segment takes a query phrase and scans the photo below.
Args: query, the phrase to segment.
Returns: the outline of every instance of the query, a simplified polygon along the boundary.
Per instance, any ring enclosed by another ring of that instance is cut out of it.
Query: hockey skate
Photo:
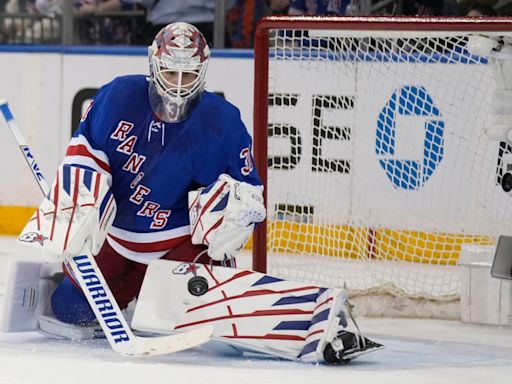
[[[349,300],[347,294],[340,294],[337,299],[334,309],[337,313],[335,320],[339,321],[337,326],[338,330],[332,340],[325,345],[323,352],[323,356],[326,363],[336,365],[342,365],[359,356],[370,352],[379,350],[384,348],[383,345],[368,339],[363,336],[355,319],[352,312],[354,306]],[[347,316],[351,320],[357,331],[357,333],[350,332],[345,329],[348,325],[348,321]]]
[[[339,365],[346,364],[351,360],[361,355],[384,348],[383,345],[370,340],[358,334],[342,330],[337,335],[331,342],[327,344],[324,350],[324,359],[328,364]]]

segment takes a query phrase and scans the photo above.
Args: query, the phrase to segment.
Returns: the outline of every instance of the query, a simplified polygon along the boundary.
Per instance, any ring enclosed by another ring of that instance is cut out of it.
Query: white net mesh
[[[468,32],[415,32],[299,30],[271,30],[270,35],[269,70],[268,206],[267,251],[268,273],[327,286],[347,286],[352,294],[373,292],[440,301],[457,300],[460,292],[460,279],[457,263],[462,244],[494,244],[497,234],[512,233],[512,199],[500,187],[501,178],[511,159],[511,147],[489,139],[483,130],[488,124],[491,96],[495,86],[488,58],[470,55],[465,49]]]

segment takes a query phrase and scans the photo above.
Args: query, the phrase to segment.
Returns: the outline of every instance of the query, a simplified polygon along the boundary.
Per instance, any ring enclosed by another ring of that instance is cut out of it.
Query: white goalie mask
[[[184,120],[200,97],[204,89],[205,77],[210,51],[205,38],[197,28],[190,24],[182,22],[178,22],[167,25],[157,34],[151,46],[148,47],[148,53],[150,66],[149,87],[149,97],[152,108],[157,117],[166,122],[175,123]]]

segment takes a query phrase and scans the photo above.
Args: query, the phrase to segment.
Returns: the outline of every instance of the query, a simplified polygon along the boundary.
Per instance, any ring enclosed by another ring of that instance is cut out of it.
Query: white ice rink
[[[203,348],[186,351],[163,357],[130,359],[116,355],[109,347],[106,340],[76,342],[52,340],[36,333],[10,334],[0,333],[0,384],[75,384],[88,383],[156,384],[160,383],[179,384],[183,383],[206,384],[220,383],[239,384],[251,383],[264,384],[270,383],[303,384],[345,383],[358,384],[413,384],[472,383],[485,384],[512,383],[512,328],[479,326],[447,321],[379,319],[359,319],[359,324],[369,337],[386,345],[386,349],[366,355],[345,366],[336,367],[313,365],[252,357],[221,357]],[[16,245],[13,237],[0,237],[0,305],[3,299],[6,266],[9,260],[35,257],[26,248]]]

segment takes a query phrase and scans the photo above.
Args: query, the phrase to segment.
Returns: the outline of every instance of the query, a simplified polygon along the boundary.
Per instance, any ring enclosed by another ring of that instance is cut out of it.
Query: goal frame
[[[269,50],[269,31],[273,29],[285,29],[292,30],[307,29],[342,30],[371,30],[408,31],[487,32],[512,31],[512,18],[504,17],[439,17],[435,18],[413,17],[345,17],[291,16],[274,16],[264,18],[258,23],[255,34],[254,63],[253,141],[254,161],[264,187],[264,199],[267,203],[268,119],[268,100]],[[255,271],[266,273],[267,269],[267,224],[266,220],[257,226],[253,236],[252,266]]]

